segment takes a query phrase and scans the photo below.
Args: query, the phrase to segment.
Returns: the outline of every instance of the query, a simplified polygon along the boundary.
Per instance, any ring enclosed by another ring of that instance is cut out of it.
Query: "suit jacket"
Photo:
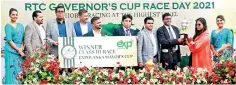
[[[138,62],[141,62],[145,64],[149,59],[151,57],[156,57],[154,58],[158,60],[153,60],[153,62],[157,62],[155,61],[159,62],[160,58],[160,52],[158,51],[160,47],[159,46],[158,40],[157,39],[155,34],[154,37],[154,38],[156,42],[157,43],[153,43],[152,41],[149,33],[147,29],[144,29],[138,33]],[[157,54],[154,55],[153,48],[154,50],[154,44],[157,46]],[[155,33],[156,35],[156,32]]]
[[[33,54],[33,50],[37,49],[35,48],[39,48],[43,47],[43,41],[42,41],[40,32],[35,21],[34,21],[30,23],[26,26],[25,31],[24,42],[26,47],[25,51],[26,49],[26,54],[27,56],[31,56]],[[43,28],[45,32],[45,28],[43,26]]]
[[[125,32],[123,28],[123,25],[122,27],[114,29],[113,34],[113,36],[125,36]],[[130,29],[130,32],[132,36],[136,36],[136,35],[133,29]]]
[[[91,31],[87,33],[82,36],[94,36],[93,31]],[[106,32],[104,32],[101,28],[101,36],[103,36],[107,35]]]
[[[178,38],[180,38],[179,31],[179,29],[175,26],[171,25],[171,26],[173,29],[175,33],[177,39],[170,39],[169,33],[168,32],[165,26],[160,27],[157,31],[157,36],[158,40],[161,45],[161,62],[173,63],[177,64],[176,63],[181,61],[180,49],[178,41]],[[174,53],[178,54],[176,56],[172,56],[172,52],[173,52],[172,48],[177,45],[178,45],[178,50]]]
[[[78,22],[74,23],[75,33],[76,31],[76,36],[82,36],[82,32],[80,24],[80,21],[76,21]],[[92,31],[92,27],[93,28],[91,23],[89,22],[87,22],[88,28],[88,32]]]
[[[58,42],[58,37],[60,37],[59,34],[58,26],[57,21],[58,20],[54,19],[50,21],[47,23],[46,35],[47,39],[51,46],[51,53],[55,55],[56,56],[58,56],[58,46],[54,46],[53,43],[53,42],[57,41],[55,42]],[[67,37],[75,37],[76,35],[73,23],[71,22],[67,19],[65,19],[66,31]]]

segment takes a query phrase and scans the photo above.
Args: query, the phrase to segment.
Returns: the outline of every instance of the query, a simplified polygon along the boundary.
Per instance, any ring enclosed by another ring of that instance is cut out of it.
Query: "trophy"
[[[188,34],[184,33],[182,33],[181,32],[180,37],[183,38],[183,45],[188,45],[185,43],[188,39]]]

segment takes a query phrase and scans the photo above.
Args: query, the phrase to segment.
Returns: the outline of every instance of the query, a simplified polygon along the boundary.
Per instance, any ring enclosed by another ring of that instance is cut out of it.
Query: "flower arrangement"
[[[236,75],[235,77],[236,70],[236,63],[232,61],[227,60],[218,64],[214,68],[214,72],[210,73],[205,69],[200,68],[196,69],[190,67],[186,67],[182,69],[180,67],[176,70],[166,70],[162,68],[148,64],[142,69],[136,70],[130,68],[126,68],[125,70],[121,70],[117,68],[121,66],[120,62],[117,62],[117,67],[111,68],[89,67],[71,68],[73,72],[62,72],[59,66],[59,61],[52,55],[48,55],[47,51],[41,50],[35,52],[32,56],[26,58],[26,60],[22,63],[22,67],[23,71],[16,77],[21,80],[23,84],[236,84]]]
[[[26,58],[24,62],[22,62],[22,72],[18,74],[17,79],[23,80],[22,81],[22,83],[27,84],[41,84],[54,83],[58,83],[60,76],[59,71],[62,69],[59,66],[60,62],[59,64],[58,58],[57,60],[56,57],[52,55],[48,55],[49,53],[48,49],[42,48],[35,50],[33,55]]]

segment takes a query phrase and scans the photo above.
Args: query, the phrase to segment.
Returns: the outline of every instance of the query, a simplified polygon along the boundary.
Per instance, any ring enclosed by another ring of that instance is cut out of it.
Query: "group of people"
[[[131,24],[133,19],[131,15],[127,14],[122,16],[122,27],[113,30],[113,36],[137,36],[138,44],[137,55],[138,66],[140,67],[144,66],[149,59],[153,59],[153,61],[158,63],[162,63],[162,67],[166,69],[176,69],[181,60],[180,49],[179,45],[187,45],[191,53],[191,66],[195,68],[206,68],[211,72],[213,67],[212,62],[212,57],[214,54],[214,61],[218,61],[220,56],[226,52],[230,54],[230,49],[233,44],[233,32],[229,29],[224,27],[225,18],[221,15],[217,16],[216,21],[218,28],[212,31],[211,35],[207,29],[207,24],[205,18],[200,18],[196,19],[195,26],[195,34],[193,37],[187,36],[184,38],[180,38],[179,30],[175,25],[171,25],[171,21],[172,17],[169,13],[162,14],[162,21],[165,24],[156,30],[153,26],[155,20],[151,17],[146,17],[144,20],[144,28],[136,34],[132,28],[131,30]],[[46,29],[43,25],[43,13],[37,10],[33,12],[32,17],[33,21],[24,28],[22,24],[17,22],[18,15],[18,11],[13,8],[10,9],[9,14],[11,21],[5,25],[6,43],[4,48],[5,64],[5,84],[13,84],[20,83],[20,81],[16,79],[17,74],[22,71],[21,66],[21,62],[23,61],[23,57],[31,56],[38,47],[42,47],[45,43],[49,43],[51,47],[51,53],[58,57],[58,37],[73,37],[88,36],[101,37],[107,35],[105,31],[101,30],[101,21],[99,17],[93,17],[89,23],[88,20],[88,11],[83,9],[78,12],[80,20],[73,24],[70,20],[64,18],[65,10],[64,6],[57,6],[55,10],[56,17],[57,18],[47,22]],[[221,59],[228,59],[230,56],[225,56]]]

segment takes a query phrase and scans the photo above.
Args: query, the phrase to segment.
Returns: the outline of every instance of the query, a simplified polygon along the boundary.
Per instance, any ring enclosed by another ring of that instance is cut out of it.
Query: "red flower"
[[[177,85],[181,84],[179,83],[181,82],[176,82]]]
[[[138,79],[134,78],[132,82],[132,84],[138,84]]]
[[[58,82],[59,79],[59,75],[55,75],[54,81],[57,82]]]
[[[31,61],[35,61],[37,59],[33,57],[32,59],[31,57]]]
[[[131,77],[129,78],[133,78],[133,79],[137,77],[132,73],[131,72],[129,76]]]
[[[84,72],[85,69],[84,68],[80,68],[78,69],[82,72]]]
[[[44,54],[42,52],[40,55],[40,58],[44,58]]]
[[[48,84],[48,81],[44,80],[43,80],[38,84]]]
[[[75,85],[77,81],[78,82],[80,82],[76,79],[74,82]]]
[[[234,76],[234,71],[230,71],[229,74],[230,76]]]
[[[222,64],[217,64],[216,66],[220,68],[224,65]]]
[[[119,72],[120,79],[121,78],[125,75],[121,72]]]
[[[191,82],[192,81],[188,80],[187,79],[186,84],[191,84]]]
[[[191,77],[193,78],[193,81],[196,81],[196,77],[192,75]]]
[[[93,82],[92,77],[89,77],[88,80],[91,84]]]
[[[155,72],[154,71],[153,76],[156,76],[158,74]]]
[[[112,76],[110,75],[109,75],[107,80],[110,81],[112,80]]]
[[[143,81],[142,84],[147,84],[147,81]]]
[[[112,74],[113,70],[112,69],[108,69],[108,73],[111,74]]]
[[[155,83],[152,82],[149,82],[151,85]]]
[[[119,84],[123,84],[123,81],[120,80],[116,83]]]
[[[124,81],[124,83],[128,83],[129,78],[126,78]]]
[[[226,60],[226,67],[230,67],[230,61],[228,60]]]
[[[182,78],[181,76],[179,79],[180,82],[183,82],[184,80],[183,76]]]
[[[173,78],[172,76],[171,81],[175,81],[176,80],[174,76]]]

